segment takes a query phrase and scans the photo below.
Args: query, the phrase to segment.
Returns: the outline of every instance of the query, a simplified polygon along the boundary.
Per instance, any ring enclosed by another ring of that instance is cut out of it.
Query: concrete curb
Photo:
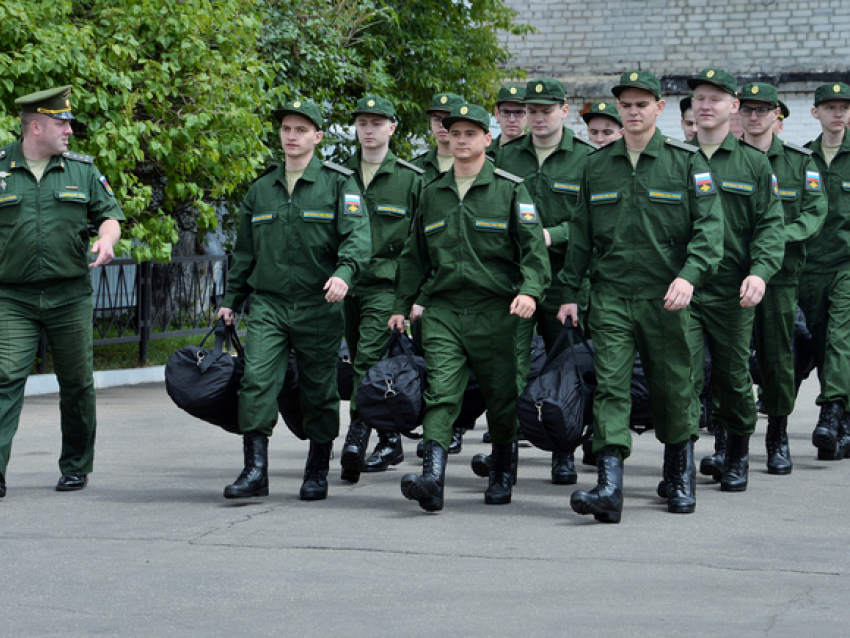
[[[165,366],[155,366],[122,370],[100,371],[94,372],[95,389],[160,382],[164,381],[164,374]],[[24,395],[30,396],[59,393],[59,385],[55,374],[46,374],[42,375],[30,375],[27,380]]]

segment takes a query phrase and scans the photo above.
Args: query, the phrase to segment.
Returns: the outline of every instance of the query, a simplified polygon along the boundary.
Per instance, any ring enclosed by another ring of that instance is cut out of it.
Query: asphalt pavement
[[[399,493],[402,474],[420,471],[414,441],[405,441],[406,461],[384,474],[365,474],[355,486],[339,480],[340,437],[336,442],[327,501],[303,502],[297,498],[308,446],[280,425],[270,444],[270,497],[234,501],[222,499],[222,491],[242,470],[241,439],[187,416],[172,404],[161,383],[98,390],[99,428],[95,471],[83,492],[57,493],[59,437],[57,395],[27,397],[7,474],[8,495],[0,501],[0,536],[4,554],[0,568],[0,637],[87,636],[778,636],[850,636],[846,613],[850,598],[850,518],[850,462],[818,462],[810,440],[816,417],[817,381],[805,382],[789,426],[794,469],[790,476],[770,476],[765,471],[764,416],[752,441],[749,490],[727,494],[705,477],[698,478],[697,509],[693,515],[672,515],[655,492],[661,470],[662,448],[651,432],[637,437],[625,471],[625,508],[620,525],[606,525],[572,513],[568,497],[575,487],[550,484],[548,453],[522,447],[518,482],[510,506],[486,506],[482,500],[487,481],[473,475],[468,464],[473,454],[490,450],[482,441],[484,421],[466,435],[462,452],[449,457],[444,511],[429,515]],[[579,489],[595,485],[596,468],[579,465]],[[697,460],[714,449],[711,435],[697,442]],[[343,404],[343,434],[347,426],[347,403]]]

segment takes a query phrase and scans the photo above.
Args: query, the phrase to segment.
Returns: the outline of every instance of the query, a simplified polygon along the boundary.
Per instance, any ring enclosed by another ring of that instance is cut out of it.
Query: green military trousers
[[[712,288],[695,292],[691,305],[691,323],[689,341],[694,370],[702,371],[704,366],[706,338],[711,358],[711,374],[713,399],[719,411],[719,423],[727,431],[742,436],[754,433],[757,420],[752,380],[749,369],[750,342],[752,337],[755,312],[754,308],[741,308],[738,287]],[[699,397],[704,384],[704,374],[694,374],[693,399],[691,418],[694,428],[698,427],[700,412]]]
[[[588,324],[594,347],[594,360],[598,385],[594,395],[593,451],[597,453],[605,449],[614,449],[623,460],[631,454],[632,441],[629,426],[631,407],[631,382],[636,354],[640,353],[650,393],[656,438],[666,445],[676,445],[698,438],[698,424],[690,419],[692,380],[692,364],[688,343],[690,315],[687,309],[676,311],[664,310],[664,300],[650,299],[627,299],[591,291]]]
[[[353,369],[353,391],[350,404],[350,413],[352,422],[356,417],[356,393],[361,381],[370,368],[377,362],[380,353],[390,336],[388,321],[391,315],[395,296],[394,289],[385,290],[377,289],[353,296],[347,296],[344,301],[345,319],[345,334]]]
[[[505,302],[504,309],[465,313],[429,307],[422,318],[423,347],[428,368],[428,388],[425,394],[425,409],[423,425],[425,443],[434,439],[447,451],[451,441],[452,427],[460,412],[464,392],[468,384],[470,367],[475,374],[486,403],[488,426],[494,444],[503,445],[512,443],[516,437],[518,425],[516,407],[517,392],[516,349],[518,316],[509,314],[509,302]]]
[[[547,352],[551,350],[560,333],[563,326],[557,317],[561,302],[561,289],[549,287],[543,301],[537,303],[536,311],[530,319],[518,319],[517,358],[517,382],[518,392],[522,392],[526,386],[531,362],[531,346],[535,330],[543,339]]]
[[[793,353],[792,349],[797,301],[797,288],[792,285],[768,285],[763,299],[755,308],[753,338],[762,379],[760,397],[762,404],[768,415],[775,417],[782,417],[790,415],[794,408],[796,393]]]
[[[840,403],[845,409],[850,408],[850,270],[833,273],[805,274],[801,277],[799,291],[799,303],[806,317],[806,322],[812,337],[812,344],[821,390],[816,401],[817,405],[834,402]]]
[[[333,441],[339,434],[339,398],[337,384],[337,363],[343,331],[342,303],[324,303],[315,305],[287,304],[271,295],[254,292],[247,334],[245,372],[241,385],[239,405],[239,424],[242,432],[255,431],[270,436],[278,420],[277,398],[284,383],[290,349],[295,351],[299,375],[300,402],[304,418],[304,432],[311,441],[321,444]]]
[[[93,374],[92,351],[92,327],[93,307],[89,278],[55,283],[38,288],[6,287],[0,291],[0,472],[5,476],[14,436],[18,427],[26,379],[33,365],[42,328],[46,333],[60,390],[60,420],[62,439],[59,467],[61,474],[86,475],[92,473],[96,430],[96,401]]]

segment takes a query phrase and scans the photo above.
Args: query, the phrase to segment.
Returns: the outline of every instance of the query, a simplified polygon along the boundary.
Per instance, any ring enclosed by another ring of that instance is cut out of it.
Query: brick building
[[[780,97],[792,110],[782,137],[799,145],[820,134],[820,127],[810,114],[814,90],[820,84],[832,81],[850,82],[850,0],[625,0],[588,2],[575,0],[506,0],[506,4],[520,13],[518,21],[534,26],[538,31],[524,39],[507,35],[503,38],[513,55],[511,65],[526,70],[529,79],[545,76],[556,77],[564,82],[571,103],[570,126],[584,136],[585,126],[579,115],[592,100],[613,99],[610,90],[624,70],[636,68],[650,69],[660,77],[668,104],[658,123],[663,132],[680,139],[678,100],[688,92],[686,80],[704,67],[717,66],[736,74],[740,86],[753,80],[777,85]]]

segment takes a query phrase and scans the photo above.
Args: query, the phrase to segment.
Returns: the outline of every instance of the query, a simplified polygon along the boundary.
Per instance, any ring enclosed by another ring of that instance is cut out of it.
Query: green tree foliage
[[[395,136],[396,151],[408,154],[413,138],[425,139],[429,130],[425,112],[433,94],[439,92],[455,92],[476,103],[492,107],[509,59],[508,50],[499,43],[499,30],[522,36],[530,31],[531,27],[513,24],[517,14],[500,0],[267,0],[264,35],[261,44],[265,57],[274,67],[275,81],[285,97],[306,96],[325,106],[332,122],[343,126],[351,123],[350,113],[359,97],[368,92],[383,94],[394,102],[399,114],[399,129]],[[345,140],[331,138],[338,156],[348,152]]]
[[[139,260],[168,260],[177,237],[199,238],[217,226],[222,211],[234,211],[245,190],[269,156],[282,152],[269,111],[289,97],[308,96],[324,106],[334,125],[327,135],[333,155],[347,155],[351,141],[343,134],[356,100],[366,92],[381,93],[396,102],[400,125],[394,141],[396,153],[410,154],[413,139],[426,139],[429,130],[424,112],[434,92],[452,91],[487,106],[492,103],[509,57],[496,34],[501,30],[522,36],[530,28],[513,24],[515,13],[498,0],[0,0],[0,146],[20,135],[15,98],[37,90],[71,83],[73,110],[88,133],[72,142],[73,150],[93,155],[115,190],[129,221],[120,248]],[[181,242],[184,252],[194,252],[200,246],[195,240]]]
[[[0,5],[0,146],[19,136],[18,110],[13,99],[30,92],[64,84],[73,84],[72,102],[75,114],[87,128],[87,135],[73,143],[74,150],[93,155],[100,169],[108,176],[130,222],[122,247],[127,252],[133,238],[132,256],[137,259],[168,260],[179,229],[202,235],[217,225],[215,205],[238,200],[244,187],[255,175],[267,151],[261,141],[265,119],[256,114],[267,110],[267,71],[256,49],[262,26],[253,3],[240,0],[5,0]]]

